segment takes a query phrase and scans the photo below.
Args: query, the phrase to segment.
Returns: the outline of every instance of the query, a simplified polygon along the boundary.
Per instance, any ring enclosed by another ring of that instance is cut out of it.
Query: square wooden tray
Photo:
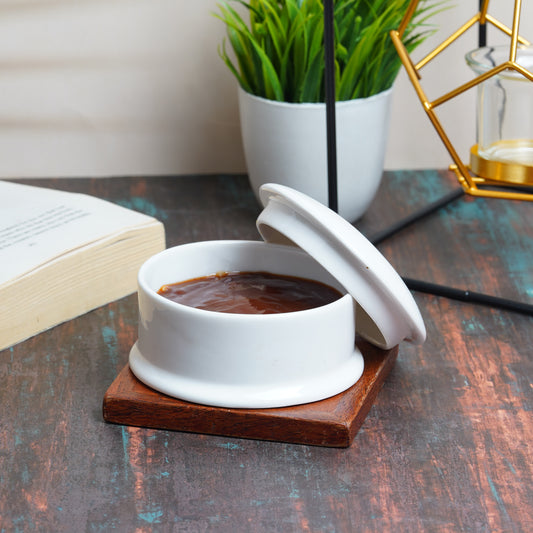
[[[133,426],[244,438],[333,447],[349,447],[370,409],[386,377],[394,365],[398,352],[398,347],[388,350],[381,350],[364,341],[358,341],[357,345],[364,356],[365,366],[362,377],[350,389],[331,398],[316,402],[297,406],[269,409],[232,409],[200,405],[179,400],[160,393],[146,386],[137,379],[127,364],[106,392],[103,402],[103,417],[108,422]]]

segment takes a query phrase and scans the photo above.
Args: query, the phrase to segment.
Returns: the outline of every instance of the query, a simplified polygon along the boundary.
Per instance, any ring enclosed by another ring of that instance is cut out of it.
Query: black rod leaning
[[[402,219],[396,223],[370,237],[369,238],[370,242],[375,245],[390,237],[414,223],[438,210],[464,195],[465,193],[462,187],[460,187],[452,191],[436,201],[433,202]]]
[[[527,315],[533,316],[533,305],[475,292],[440,285],[428,282],[402,277],[403,280],[409,289],[434,295],[470,303],[477,304],[508,310]]]
[[[335,83],[335,57],[334,34],[334,9],[333,0],[325,0],[324,5],[324,40],[325,62],[325,92],[326,114],[327,146],[328,197],[328,207],[338,213],[337,161],[336,132],[336,117],[335,102],[336,98]]]
[[[402,277],[405,284],[411,290],[455,300],[507,310],[531,316],[533,316],[533,305],[476,292],[450,287],[406,277]],[[458,198],[463,197],[464,193],[463,188],[459,188],[452,191],[440,199],[406,217],[389,227],[377,233],[373,236],[369,237],[369,241],[375,245],[392,236],[411,224],[416,222],[427,216]]]

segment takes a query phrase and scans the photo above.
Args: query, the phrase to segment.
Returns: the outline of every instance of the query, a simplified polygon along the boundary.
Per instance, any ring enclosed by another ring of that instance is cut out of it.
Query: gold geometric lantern
[[[527,156],[517,159],[502,157],[485,150],[479,141],[479,120],[483,118],[480,114],[491,110],[482,107],[480,100],[489,100],[479,92],[485,89],[486,85],[494,82],[498,89],[505,83],[526,85],[527,90],[533,90],[533,68],[526,68],[520,60],[526,53],[528,60],[533,58],[533,48],[526,48],[531,44],[519,34],[519,27],[521,8],[521,0],[515,0],[512,28],[509,28],[488,13],[489,0],[484,0],[478,12],[419,62],[415,64],[412,60],[402,41],[404,33],[416,10],[419,0],[411,0],[406,13],[399,28],[390,32],[394,45],[409,78],[425,111],[445,146],[453,161],[451,168],[466,193],[476,196],[491,197],[533,201],[533,190],[529,193],[528,188],[533,186],[533,135],[530,130],[524,139],[500,139],[496,144],[501,153],[517,154],[521,151]],[[471,28],[477,25],[490,24],[510,37],[510,45],[500,63],[491,58],[491,64],[482,68],[476,68],[476,60],[473,52],[469,55],[471,64],[477,75],[474,79],[431,101],[427,97],[422,87],[420,70],[458,38]],[[472,147],[470,155],[470,165],[464,164],[444,130],[435,110],[441,105],[474,87],[478,87],[478,143]],[[523,103],[533,107],[533,91]],[[523,117],[522,122],[530,120],[525,126],[533,128],[532,117]]]

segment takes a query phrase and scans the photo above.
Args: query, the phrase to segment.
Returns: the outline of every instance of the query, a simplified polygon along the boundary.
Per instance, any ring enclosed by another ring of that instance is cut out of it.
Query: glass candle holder
[[[477,85],[477,146],[473,147],[471,155],[472,170],[482,177],[496,180],[504,179],[525,184],[524,171],[530,178],[533,167],[533,82],[514,70],[507,69]],[[467,63],[478,76],[509,60],[509,46],[481,47],[465,55]],[[517,50],[516,63],[528,70],[533,72],[533,48],[520,46]]]

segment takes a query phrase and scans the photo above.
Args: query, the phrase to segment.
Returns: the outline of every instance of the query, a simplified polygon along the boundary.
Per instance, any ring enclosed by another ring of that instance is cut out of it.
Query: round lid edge
[[[356,325],[358,333],[372,343],[387,350],[404,340],[419,344],[425,341],[426,334],[423,320],[411,293],[395,270],[376,248],[357,229],[336,213],[319,202],[300,192],[282,185],[270,183],[260,187],[260,199],[265,207],[257,219],[257,228],[265,242],[297,246],[307,252],[344,286],[358,304],[357,321]]]

